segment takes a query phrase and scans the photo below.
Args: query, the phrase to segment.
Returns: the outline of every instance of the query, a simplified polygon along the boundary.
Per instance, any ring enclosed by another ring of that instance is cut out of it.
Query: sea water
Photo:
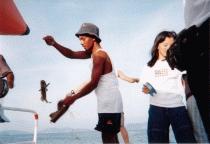
[[[56,130],[51,129],[50,131],[42,131],[38,132],[38,137],[37,144],[90,144],[97,144],[102,143],[101,137],[101,133],[94,130],[85,130],[75,129],[71,130],[68,132],[60,132],[63,130],[59,130],[59,132]],[[134,125],[127,126],[127,130],[129,134],[130,142],[134,144],[137,144],[148,143],[147,139],[146,128],[145,126],[139,125]],[[28,141],[32,140],[33,136],[32,134],[13,132],[4,132],[0,133],[0,144],[5,144],[23,141]],[[170,132],[170,142],[174,144],[175,140],[172,132]],[[119,132],[118,136],[120,143],[124,143],[123,142],[122,138]]]

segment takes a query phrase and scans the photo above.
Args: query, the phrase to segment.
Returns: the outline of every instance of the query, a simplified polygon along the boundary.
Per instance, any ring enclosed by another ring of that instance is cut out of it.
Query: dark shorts
[[[99,120],[98,118],[98,124],[96,125],[95,130],[97,130],[103,132],[114,133],[118,133],[120,131],[121,117],[121,113],[99,113],[98,116]]]

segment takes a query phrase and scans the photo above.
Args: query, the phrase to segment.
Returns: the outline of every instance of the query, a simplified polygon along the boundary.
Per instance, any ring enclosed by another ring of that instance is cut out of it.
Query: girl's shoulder
[[[147,65],[144,65],[141,70],[141,73],[147,73],[151,71],[152,69],[153,68]]]
[[[146,64],[142,66],[142,70],[150,69],[152,67],[150,67]]]

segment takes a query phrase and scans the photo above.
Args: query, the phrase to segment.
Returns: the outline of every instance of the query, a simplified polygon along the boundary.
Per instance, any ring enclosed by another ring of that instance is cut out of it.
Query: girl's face
[[[172,37],[166,37],[164,41],[160,43],[159,43],[158,47],[158,51],[159,55],[158,59],[165,59],[167,50],[169,49],[174,42],[174,38]]]

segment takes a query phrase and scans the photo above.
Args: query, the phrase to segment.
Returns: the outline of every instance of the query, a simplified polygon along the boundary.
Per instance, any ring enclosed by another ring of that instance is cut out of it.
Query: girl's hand
[[[143,84],[142,91],[143,92],[146,94],[150,93],[149,92],[149,89],[144,85]]]

